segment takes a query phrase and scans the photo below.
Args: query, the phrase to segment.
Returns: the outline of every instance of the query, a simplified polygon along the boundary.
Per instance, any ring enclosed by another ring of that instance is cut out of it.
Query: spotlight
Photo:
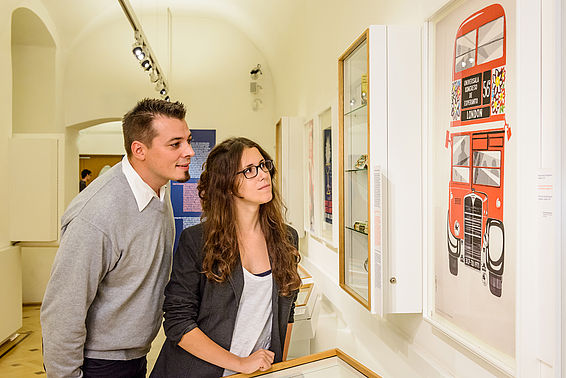
[[[158,91],[161,96],[165,96],[166,95],[168,91],[161,77],[157,82],[155,86],[155,90]]]
[[[156,69],[154,69],[150,71],[149,76],[151,82],[153,83],[158,82],[160,76]]]
[[[151,63],[149,59],[145,59],[147,60],[142,61],[141,66],[145,69],[143,70],[149,71],[152,67]]]
[[[138,44],[134,44],[134,46],[132,50],[132,52],[136,57],[139,60],[143,60],[146,56],[145,52],[143,50],[142,46]]]

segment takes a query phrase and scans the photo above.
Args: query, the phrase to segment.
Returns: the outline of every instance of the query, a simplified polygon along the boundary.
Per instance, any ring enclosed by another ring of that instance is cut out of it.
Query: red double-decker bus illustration
[[[449,185],[449,197],[447,235],[449,266],[450,274],[458,275],[460,265],[478,271],[483,282],[494,296],[501,297],[503,284],[505,237],[503,217],[504,199],[504,180],[505,144],[512,135],[505,119],[506,78],[506,22],[504,9],[498,4],[493,4],[473,14],[463,21],[458,30],[455,42],[452,81],[450,130],[446,134],[446,147],[451,147],[451,173]]]

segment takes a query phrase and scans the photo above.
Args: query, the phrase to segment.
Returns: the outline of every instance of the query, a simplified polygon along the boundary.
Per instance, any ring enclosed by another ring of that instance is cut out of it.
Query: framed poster
[[[323,129],[322,141],[323,143],[323,166],[324,178],[323,182],[324,200],[324,223],[327,224],[332,225],[333,221],[332,196],[332,131],[330,127]],[[330,227],[330,236],[332,231]]]
[[[198,195],[197,186],[202,171],[202,167],[207,158],[210,151],[215,145],[216,137],[216,130],[207,130],[191,129],[192,138],[192,146],[195,152],[190,164],[189,169],[190,179],[183,183],[171,181],[171,200],[173,209],[175,224],[175,238],[174,251],[176,251],[179,238],[182,231],[186,228],[199,223],[202,211],[200,199]]]
[[[506,373],[513,374],[515,359],[516,242],[514,233],[517,213],[511,204],[515,203],[516,173],[516,149],[511,131],[515,112],[515,1],[466,0],[451,3],[433,16],[425,26],[428,42],[426,47],[428,72],[425,85],[427,96],[427,126],[426,145],[427,159],[425,176],[427,255],[425,318],[443,332]]]
[[[307,187],[305,210],[305,230],[315,235],[317,235],[315,223],[315,178],[314,173],[315,165],[314,124],[313,118],[305,123],[305,135],[306,163],[307,164],[306,171],[306,181]]]
[[[316,195],[317,215],[320,220],[320,236],[323,242],[331,248],[337,248],[337,229],[336,214],[337,204],[333,199],[336,191],[334,181],[338,177],[333,172],[333,156],[339,150],[334,146],[338,138],[333,138],[333,124],[337,124],[335,114],[332,112],[337,108],[330,106],[318,113],[315,124],[317,135],[319,141],[318,162],[319,169],[317,170],[319,183],[316,187]]]

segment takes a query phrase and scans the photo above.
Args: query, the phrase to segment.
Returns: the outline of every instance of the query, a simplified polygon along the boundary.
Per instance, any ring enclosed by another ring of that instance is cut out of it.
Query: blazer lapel
[[[234,292],[237,302],[235,303],[239,304],[242,295],[244,284],[244,280],[241,262],[238,260],[233,269],[231,273],[228,277],[230,284]]]
[[[273,286],[272,295],[272,315],[273,313],[272,321],[271,344],[271,349],[275,354],[275,361],[281,361],[282,356],[281,353],[282,349],[281,340],[281,333],[279,321],[279,288],[275,279],[272,273],[272,288]]]

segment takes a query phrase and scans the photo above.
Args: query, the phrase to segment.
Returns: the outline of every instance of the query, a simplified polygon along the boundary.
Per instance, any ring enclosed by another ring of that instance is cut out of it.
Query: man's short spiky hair
[[[131,146],[134,141],[138,141],[151,148],[152,139],[156,136],[156,132],[152,125],[152,121],[159,116],[184,120],[186,113],[186,107],[180,102],[169,102],[164,100],[145,98],[137,103],[134,108],[124,115],[122,122],[125,148],[128,156],[132,155]]]

